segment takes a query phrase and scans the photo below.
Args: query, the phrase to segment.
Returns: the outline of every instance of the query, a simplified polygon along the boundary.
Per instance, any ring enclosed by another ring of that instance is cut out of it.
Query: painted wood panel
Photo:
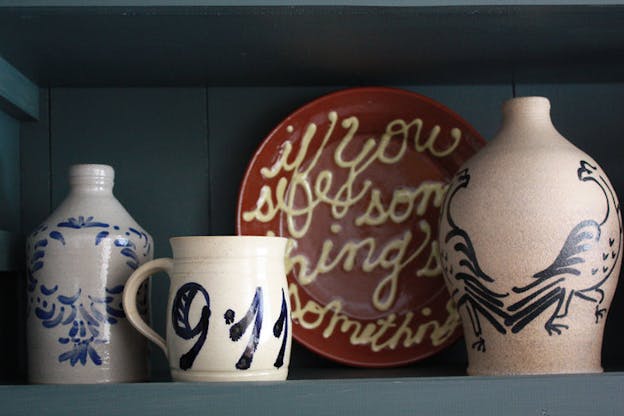
[[[0,278],[2,282],[2,295],[0,303],[0,382],[8,383],[22,381],[25,370],[24,306],[25,302],[25,288],[19,272],[24,267],[24,242],[20,229],[21,224],[20,155],[20,124],[17,120],[0,110]],[[0,74],[0,85],[3,78]]]
[[[208,177],[205,94],[202,88],[146,88],[94,89],[53,89],[51,103],[51,143],[52,205],[57,206],[68,192],[67,173],[69,166],[76,163],[110,163],[116,170],[115,195],[144,228],[151,230],[157,243],[157,255],[169,254],[168,237],[207,231]]]
[[[620,80],[624,64],[622,57],[624,6],[596,7],[586,4],[536,6],[528,2],[484,5],[434,6],[415,1],[408,7],[320,6],[283,5],[276,7],[252,7],[202,6],[195,2],[166,6],[141,7],[141,2],[129,2],[127,7],[82,7],[81,1],[60,3],[71,7],[0,7],[0,55],[40,85],[63,86],[120,85],[294,85],[353,85],[364,82],[403,83],[505,83],[513,65],[525,68],[548,67],[563,69],[569,80]],[[562,81],[537,71],[533,79]]]
[[[513,96],[513,91],[510,77],[508,84],[458,85],[431,85],[409,86],[404,88],[427,96],[443,104],[468,122],[487,140],[491,139],[498,130],[500,123],[500,109],[503,102]]]
[[[22,221],[21,228],[26,235],[30,232],[47,217],[51,210],[50,153],[49,89],[43,88],[39,90],[39,99],[41,111],[39,119],[23,122],[21,126],[20,141],[20,159],[22,167],[21,174],[22,204],[21,202]]]
[[[20,168],[20,146],[19,142],[20,122],[0,110],[0,229],[15,232],[20,232],[21,205],[20,196],[20,180],[19,176]]]

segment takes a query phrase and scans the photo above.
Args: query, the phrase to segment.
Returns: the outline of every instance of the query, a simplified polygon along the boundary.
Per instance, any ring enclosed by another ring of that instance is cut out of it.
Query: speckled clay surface
[[[114,169],[105,165],[76,165],[71,167],[69,176],[71,192],[58,208],[30,235],[27,245],[27,329],[29,381],[33,383],[92,383],[144,381],[148,378],[147,357],[147,343],[136,332],[127,321],[121,305],[123,287],[130,274],[143,263],[152,259],[153,247],[152,239],[136,222],[113,195]],[[139,303],[142,313],[147,313],[146,288],[142,289]]]
[[[524,374],[602,372],[600,358],[604,325],[620,271],[622,252],[622,228],[618,202],[612,186],[597,162],[570,143],[557,132],[551,122],[549,101],[541,97],[514,98],[503,105],[503,125],[492,142],[463,166],[453,180],[446,197],[439,236],[442,264],[447,285],[459,308],[463,323],[469,358],[468,374]]]
[[[226,381],[285,380],[288,373],[291,343],[291,323],[290,306],[284,264],[287,238],[279,237],[223,236],[219,237],[177,237],[171,239],[174,258],[157,259],[143,266],[132,275],[127,284],[123,300],[129,319],[138,330],[162,349],[168,357],[173,379],[177,381]],[[159,270],[167,272],[171,280],[167,313],[166,341],[153,331],[137,314],[134,299],[138,286],[154,272]]]

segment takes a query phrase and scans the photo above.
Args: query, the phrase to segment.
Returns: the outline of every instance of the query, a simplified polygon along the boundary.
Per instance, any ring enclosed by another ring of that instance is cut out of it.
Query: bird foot
[[[554,332],[558,335],[562,334],[562,329],[569,329],[569,326],[564,324],[560,324],[554,323],[550,321],[546,323],[545,328],[549,335],[552,336]]]
[[[600,319],[602,319],[605,317],[607,309],[605,308],[600,308],[597,306],[596,305],[595,313],[596,323],[599,323]]]
[[[486,352],[485,341],[484,339],[480,337],[478,341],[477,341],[472,344],[472,348],[476,350],[482,352]]]

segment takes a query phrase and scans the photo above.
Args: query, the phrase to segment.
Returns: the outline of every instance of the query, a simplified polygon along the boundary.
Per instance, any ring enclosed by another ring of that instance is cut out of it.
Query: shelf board
[[[624,4],[623,0],[497,0],[352,0],[299,0],[295,2],[286,0],[51,0],[0,0],[0,7],[98,7],[102,6],[111,7],[196,7],[231,6],[244,7],[289,6],[333,6],[388,7],[417,7],[440,6],[451,6],[532,5],[613,5]]]
[[[434,7],[430,1],[395,1],[392,6],[370,7],[366,1],[348,1],[336,7],[312,1],[310,6],[288,6],[286,2],[237,1],[235,6],[221,6],[219,1],[175,1],[166,7],[162,1],[116,1],[114,6],[104,6],[102,1],[67,1],[26,1],[31,7],[17,7],[14,1],[0,1],[0,55],[39,86],[182,85],[335,85],[424,83],[511,82],[513,72],[528,73],[535,81],[621,81],[624,70],[624,4],[620,2],[586,2],[564,5],[556,0],[539,5],[519,5],[510,1],[497,5],[486,5],[481,1],[448,1]]]
[[[38,118],[39,108],[39,90],[37,86],[17,70],[5,60],[0,57],[0,109],[20,120],[29,120]]]
[[[509,416],[534,414],[551,415],[624,414],[624,401],[619,400],[624,382],[624,373],[607,373],[591,375],[566,375],[511,377],[446,377],[379,379],[297,380],[283,382],[227,383],[157,383],[97,385],[0,386],[0,395],[4,413],[13,415],[42,414],[99,414],[104,407],[107,415],[178,414],[188,415],[213,414],[225,415],[258,414],[284,415],[357,414],[443,414],[448,416],[472,414]]]

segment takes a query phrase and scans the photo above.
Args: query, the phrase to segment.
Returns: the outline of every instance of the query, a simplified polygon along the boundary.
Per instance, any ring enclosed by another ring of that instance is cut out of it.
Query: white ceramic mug
[[[284,263],[287,239],[280,237],[232,236],[175,237],[170,240],[174,258],[162,258],[148,262],[133,273],[127,282],[123,295],[123,306],[130,323],[165,352],[170,364],[172,378],[177,381],[218,381],[285,380],[288,373],[291,342],[291,322],[290,307]],[[171,281],[168,300],[168,310],[166,322],[166,341],[144,322],[136,308],[136,294],[142,282],[157,271],[166,271]]]

